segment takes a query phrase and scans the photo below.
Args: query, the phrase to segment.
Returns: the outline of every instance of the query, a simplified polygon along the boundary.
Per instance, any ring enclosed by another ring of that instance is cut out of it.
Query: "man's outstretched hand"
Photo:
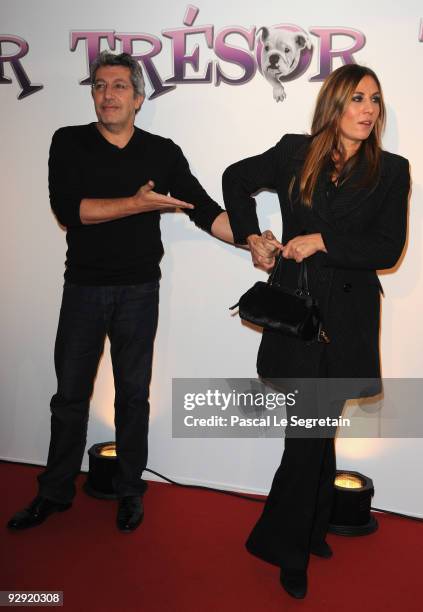
[[[153,181],[149,180],[145,185],[141,186],[137,192],[133,197],[135,206],[138,212],[146,212],[155,211],[164,212],[167,210],[174,210],[178,208],[189,209],[193,209],[194,205],[163,194],[158,193],[153,190],[155,185]]]

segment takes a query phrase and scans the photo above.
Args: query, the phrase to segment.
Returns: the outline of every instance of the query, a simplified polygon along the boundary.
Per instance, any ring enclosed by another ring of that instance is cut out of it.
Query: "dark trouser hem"
[[[41,488],[39,488],[37,495],[38,496],[53,502],[61,504],[72,504],[73,500],[73,497],[68,499],[63,497],[59,496],[53,492],[53,493],[48,490],[45,490]]]
[[[262,517],[255,526],[246,543],[246,548],[250,553],[264,561],[273,565],[286,569],[307,570],[310,555],[308,547],[304,545],[303,538],[298,537],[298,544],[295,540],[295,526],[292,538],[287,537],[287,543],[282,541],[280,530],[279,531],[279,538],[272,539],[267,531],[268,526]]]
[[[279,556],[275,554],[267,553],[263,551],[260,551],[253,546],[248,539],[245,545],[248,552],[258,558],[270,564],[280,567],[281,565],[281,560]]]
[[[139,486],[135,487],[126,487],[123,485],[114,485],[115,492],[118,498],[122,498],[128,496],[137,496],[143,497],[146,492],[148,488],[148,484],[145,480],[140,480]]]

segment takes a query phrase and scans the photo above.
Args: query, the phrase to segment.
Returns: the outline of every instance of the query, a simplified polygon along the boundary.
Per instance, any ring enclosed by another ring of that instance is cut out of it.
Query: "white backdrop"
[[[47,159],[51,135],[59,126],[91,122],[95,119],[89,88],[78,84],[88,74],[84,41],[70,52],[70,32],[85,30],[147,33],[161,39],[164,48],[153,60],[163,80],[172,75],[172,46],[161,30],[181,28],[187,5],[183,2],[124,0],[120,3],[42,0],[34,4],[20,0],[0,0],[0,35],[18,36],[29,43],[29,53],[20,60],[32,84],[44,84],[41,90],[18,101],[21,88],[9,63],[4,65],[4,75],[13,82],[0,85],[2,124],[0,146],[2,208],[0,267],[3,287],[1,326],[1,411],[0,456],[5,459],[45,464],[49,437],[49,400],[55,389],[53,350],[60,301],[65,254],[65,237],[49,209],[47,185]],[[254,377],[259,335],[229,315],[228,306],[263,273],[253,269],[247,252],[219,242],[197,229],[183,214],[163,215],[162,228],[166,253],[162,262],[160,322],[156,341],[152,386],[149,466],[175,479],[248,491],[267,492],[284,444],[277,439],[171,439],[171,382],[173,377]],[[420,341],[423,335],[420,311],[422,300],[422,204],[423,172],[420,147],[422,139],[421,112],[423,97],[421,75],[423,43],[419,41],[422,8],[417,0],[364,2],[357,0],[349,6],[330,1],[297,3],[289,11],[278,1],[257,2],[236,0],[222,4],[209,0],[198,0],[199,13],[193,26],[214,25],[215,34],[226,26],[258,27],[290,23],[309,31],[316,27],[356,29],[365,35],[365,46],[353,56],[357,62],[371,66],[381,78],[388,109],[388,125],[384,141],[385,148],[410,159],[413,179],[408,250],[398,271],[382,276],[384,288],[382,342],[383,373],[387,377],[422,377]],[[145,129],[171,138],[182,147],[200,181],[216,200],[222,202],[220,174],[233,161],[269,149],[285,132],[307,132],[319,83],[308,80],[319,71],[319,38],[310,35],[314,46],[311,62],[304,74],[286,84],[287,100],[276,104],[270,86],[257,71],[253,79],[243,85],[182,83],[171,92],[145,102],[136,124]],[[346,439],[337,441],[339,467],[361,471],[373,478],[376,490],[374,505],[423,516],[423,492],[415,484],[420,481],[423,450],[422,439]],[[88,445],[113,438],[113,381],[107,344],[91,405]],[[280,216],[275,195],[261,194],[258,199],[262,228],[270,227],[280,235]],[[197,75],[188,67],[187,75],[203,76],[207,61],[218,59],[213,49],[207,49],[202,34],[187,39],[187,53],[200,44],[200,65]],[[233,78],[242,76],[242,68],[219,60],[222,68]],[[335,49],[351,45],[350,38],[339,36],[333,39]],[[230,43],[247,51],[247,41],[234,35]],[[1,53],[14,54],[17,46],[2,42]],[[153,91],[147,78],[147,96]]]

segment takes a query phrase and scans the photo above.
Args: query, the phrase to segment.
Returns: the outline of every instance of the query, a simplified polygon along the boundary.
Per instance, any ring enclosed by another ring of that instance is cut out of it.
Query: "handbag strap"
[[[278,282],[279,278],[279,276],[276,280],[276,276],[280,268],[281,261],[282,257],[282,253],[279,253],[279,254],[276,259],[275,265],[268,279],[268,284],[270,285],[277,284],[281,284]]]
[[[298,279],[297,283],[297,287],[299,294],[304,295],[310,295],[308,281],[308,273],[307,264],[304,259],[299,265]],[[277,258],[273,269],[269,277],[268,282],[269,285],[276,285],[280,284],[280,271],[281,267],[282,253],[280,253]]]
[[[300,266],[298,278],[298,288],[302,295],[303,294],[310,295],[310,293],[308,283],[308,270],[307,265],[305,260],[303,260],[300,264]]]

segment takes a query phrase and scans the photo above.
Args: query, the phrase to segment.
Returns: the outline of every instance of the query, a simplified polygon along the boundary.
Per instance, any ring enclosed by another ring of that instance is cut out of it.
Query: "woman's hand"
[[[289,241],[286,245],[282,247],[282,254],[284,258],[293,259],[298,263],[309,257],[319,251],[327,252],[324,242],[320,233],[314,233],[316,234],[301,235],[296,237]]]
[[[266,271],[271,270],[275,264],[275,258],[282,248],[282,244],[278,241],[270,230],[265,230],[261,236],[254,234],[247,237],[247,241],[251,254],[252,259],[254,266]]]

